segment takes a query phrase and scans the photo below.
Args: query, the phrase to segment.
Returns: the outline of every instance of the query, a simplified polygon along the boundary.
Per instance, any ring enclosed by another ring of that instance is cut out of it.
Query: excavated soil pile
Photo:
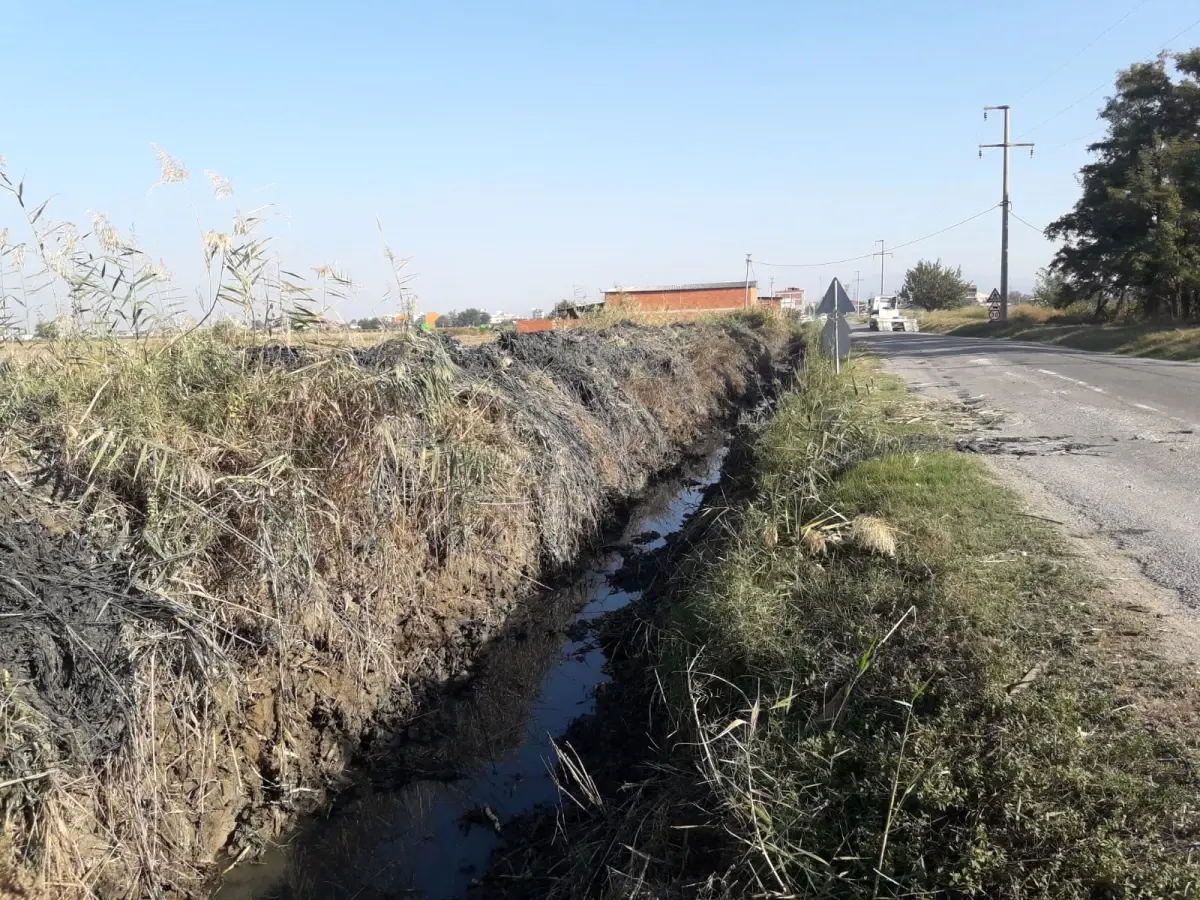
[[[201,890],[222,853],[245,857],[320,799],[356,756],[409,721],[426,686],[462,675],[483,641],[547,572],[569,565],[615,504],[635,496],[717,420],[734,412],[771,373],[789,336],[767,323],[729,323],[511,334],[472,350],[436,336],[416,335],[355,351],[173,346],[151,369],[122,369],[107,358],[96,389],[79,389],[87,409],[70,413],[65,428],[46,413],[68,403],[25,390],[46,406],[8,412],[6,440],[25,439],[28,470],[58,488],[56,503],[14,486],[0,497],[0,893],[60,897],[186,896]],[[169,421],[147,434],[147,408]]]

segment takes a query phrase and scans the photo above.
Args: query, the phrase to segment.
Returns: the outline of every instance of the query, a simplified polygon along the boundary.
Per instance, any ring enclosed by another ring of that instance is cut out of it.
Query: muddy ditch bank
[[[445,730],[445,689],[471,681],[472,660],[546,582],[573,568],[616,510],[677,464],[706,433],[761,397],[790,366],[798,344],[771,322],[753,319],[704,325],[511,335],[473,349],[420,334],[366,351],[273,358],[270,353],[230,355],[218,346],[168,361],[174,368],[128,384],[179,417],[176,429],[146,435],[100,391],[71,417],[100,419],[108,433],[98,460],[40,410],[14,421],[6,437],[23,436],[38,455],[1,488],[0,551],[9,567],[0,590],[0,734],[5,742],[0,762],[0,890],[32,897],[187,897],[208,895],[214,874],[236,859],[244,867],[298,821],[381,757],[405,761],[391,769],[395,783],[440,784],[465,768],[420,748]],[[237,393],[237,419],[206,425],[226,393]],[[129,374],[107,370],[96,375],[102,386]],[[550,639],[530,626],[523,644]],[[486,808],[474,817],[495,830]]]
[[[558,800],[555,744],[576,720],[593,712],[610,679],[596,624],[639,599],[656,561],[719,477],[727,452],[724,433],[717,433],[697,446],[697,455],[676,471],[656,481],[615,527],[605,530],[603,547],[581,559],[579,570],[556,586],[516,606],[503,628],[482,648],[462,683],[431,686],[420,713],[401,734],[370,751],[353,785],[253,862],[237,866],[220,879],[215,900],[316,900],[328,897],[384,898],[415,897],[438,900],[461,897],[482,877],[508,823]]]
[[[755,423],[772,414],[772,404],[766,402],[744,426],[733,429],[724,446],[721,469],[702,489],[680,527],[656,543],[649,552],[629,554],[609,578],[630,600],[589,620],[589,631],[604,677],[590,707],[574,718],[555,743],[562,749],[549,763],[558,794],[545,802],[501,822],[487,863],[463,893],[444,895],[474,900],[544,900],[548,897],[600,894],[622,883],[629,897],[642,897],[636,849],[629,848],[632,867],[628,872],[611,870],[613,826],[631,792],[653,794],[672,734],[671,713],[664,708],[652,650],[680,571],[698,547],[717,548],[723,545],[754,490],[751,460]],[[699,812],[693,821],[680,821],[702,858],[707,851],[714,872],[732,864],[727,841],[711,839],[707,817]],[[683,897],[707,897],[702,872]],[[563,877],[577,878],[590,872],[589,884],[563,884]],[[364,894],[381,900],[406,894]]]

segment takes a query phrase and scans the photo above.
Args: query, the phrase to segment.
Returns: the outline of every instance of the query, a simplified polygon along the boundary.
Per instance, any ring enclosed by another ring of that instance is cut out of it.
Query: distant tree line
[[[952,268],[939,261],[921,260],[906,272],[904,282],[897,295],[903,303],[925,310],[935,310],[959,307],[973,301],[969,292],[975,289],[962,278],[961,266]],[[1009,290],[1009,306],[1028,304],[1048,307],[1068,304],[1060,302],[1065,295],[1064,276],[1046,267],[1038,272],[1033,293],[1027,293],[1017,290]]]
[[[1088,300],[1098,318],[1126,314],[1144,318],[1167,317],[1190,319],[1200,318],[1200,51],[1199,47],[1185,53],[1161,55],[1156,62],[1136,64],[1118,76],[1115,93],[1099,115],[1109,124],[1106,137],[1089,148],[1097,158],[1081,170],[1082,195],[1073,210],[1048,226],[1046,236],[1065,242],[1053,260],[1048,278],[1059,278],[1055,306]]]
[[[438,318],[436,323],[437,327],[475,327],[489,324],[491,320],[490,313],[474,308],[468,308],[461,311],[452,310]]]

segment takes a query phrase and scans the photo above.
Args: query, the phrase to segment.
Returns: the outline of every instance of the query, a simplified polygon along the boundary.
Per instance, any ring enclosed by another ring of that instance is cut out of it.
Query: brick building
[[[748,296],[749,305],[756,305],[758,298],[757,282],[750,280],[748,293],[745,281],[731,282],[675,285],[648,287],[620,288],[604,292],[604,306],[617,309],[624,307],[643,312],[717,312],[739,310],[746,305]]]

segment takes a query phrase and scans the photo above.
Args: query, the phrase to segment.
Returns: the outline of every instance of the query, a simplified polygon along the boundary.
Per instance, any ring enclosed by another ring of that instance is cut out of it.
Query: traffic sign
[[[999,321],[1001,316],[1002,299],[998,289],[994,289],[988,298],[989,317],[989,321]]]
[[[823,348],[826,354],[839,360],[845,359],[849,353],[851,342],[851,333],[848,323],[841,315],[828,317],[823,329],[821,337]]]
[[[817,315],[827,314],[825,315],[852,313],[856,311],[848,295],[839,280],[835,277],[823,297],[821,302],[816,311]]]

